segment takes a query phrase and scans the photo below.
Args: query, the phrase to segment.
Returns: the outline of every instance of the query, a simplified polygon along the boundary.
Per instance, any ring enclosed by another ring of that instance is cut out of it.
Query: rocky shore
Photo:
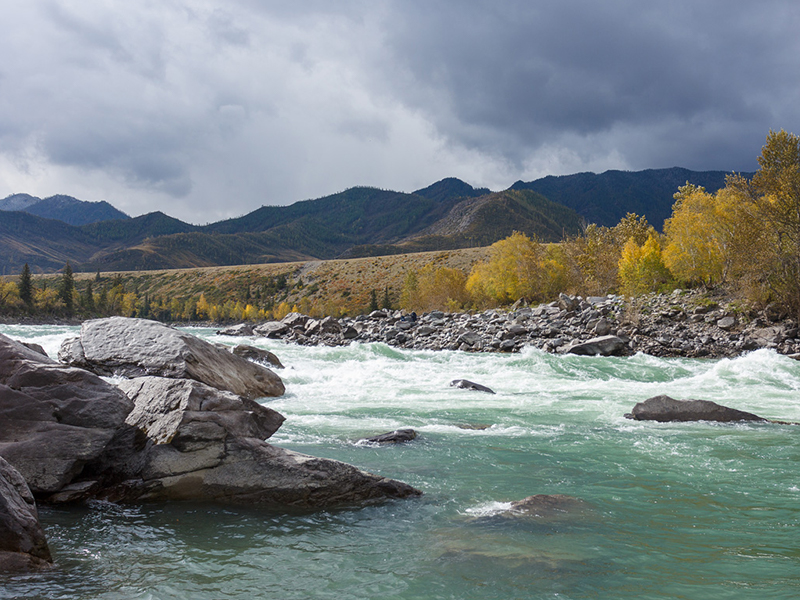
[[[280,321],[268,322],[258,326],[246,323],[219,330],[222,335],[265,337],[303,345],[345,345],[354,342],[382,342],[398,348],[479,352],[517,352],[526,347],[535,347],[549,352],[597,355],[628,355],[640,352],[660,357],[714,358],[729,357],[760,348],[770,348],[794,358],[800,357],[800,334],[796,323],[770,308],[760,312],[744,311],[732,303],[713,299],[698,291],[677,290],[670,294],[654,294],[631,301],[619,296],[588,297],[561,295],[557,301],[533,307],[517,304],[509,310],[489,310],[478,313],[446,313],[438,311],[417,315],[401,311],[380,310],[353,318],[348,317],[316,319],[299,313],[290,313]]]

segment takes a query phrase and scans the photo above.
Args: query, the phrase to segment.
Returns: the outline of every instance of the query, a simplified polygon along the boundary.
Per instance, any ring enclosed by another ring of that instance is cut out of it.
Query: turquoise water
[[[544,598],[701,598],[800,598],[800,427],[788,425],[656,424],[623,419],[636,402],[657,394],[708,399],[770,418],[800,421],[800,363],[763,350],[732,360],[711,361],[555,356],[531,350],[515,355],[399,351],[379,344],[332,348],[297,347],[263,341],[285,363],[286,396],[265,402],[288,418],[271,443],[295,450],[342,460],[410,483],[426,492],[422,498],[357,509],[286,515],[263,510],[180,504],[122,507],[100,502],[76,508],[39,508],[57,565],[46,573],[0,579],[0,598],[262,598],[287,600],[313,598],[481,599]],[[536,493],[571,495],[586,501],[587,511],[557,519],[505,520],[492,516],[511,502]],[[52,356],[72,328],[2,326],[0,332],[44,345]],[[360,437],[411,426],[421,437],[406,446],[376,448],[356,443]],[[447,384],[454,378],[467,378],[495,389],[496,396],[454,389]],[[246,340],[215,337],[212,330],[192,329],[198,335],[228,344]]]

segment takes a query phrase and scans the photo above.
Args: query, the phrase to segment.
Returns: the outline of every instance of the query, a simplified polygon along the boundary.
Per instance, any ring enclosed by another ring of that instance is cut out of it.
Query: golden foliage
[[[542,244],[519,232],[515,232],[507,238],[491,245],[489,261],[479,263],[474,266],[466,283],[466,289],[478,304],[508,303],[524,297],[529,300],[538,299],[541,295],[544,276],[542,262],[545,256]]]
[[[437,267],[431,263],[416,271],[412,271],[407,274],[401,294],[400,303],[401,308],[411,311],[427,312],[433,310],[442,310],[453,312],[463,309],[469,302],[469,295],[466,289],[466,274],[459,269],[444,267]]]
[[[634,237],[629,238],[622,250],[619,265],[620,290],[623,294],[634,296],[649,292],[657,291],[671,279],[671,274],[663,262],[661,250],[656,234],[651,234],[641,246],[637,244]]]

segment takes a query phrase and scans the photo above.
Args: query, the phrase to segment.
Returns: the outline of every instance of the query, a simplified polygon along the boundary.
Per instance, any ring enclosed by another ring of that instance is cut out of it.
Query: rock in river
[[[481,384],[476,383],[465,379],[457,379],[450,382],[450,386],[462,389],[485,392],[486,393],[495,394],[495,392],[490,388]]]
[[[417,432],[413,429],[409,428],[405,428],[363,439],[359,441],[362,442],[384,444],[395,444],[408,442],[414,440],[417,436]]]
[[[765,422],[765,419],[754,414],[723,406],[711,401],[690,399],[684,400],[677,400],[665,395],[660,395],[636,404],[630,413],[624,417],[636,420],[651,420],[661,422],[684,421],[710,421],[725,422],[748,421]]]
[[[65,341],[59,351],[59,360],[71,365],[85,368],[101,375],[120,375],[126,377],[153,375],[165,377],[193,379],[222,390],[227,390],[249,399],[270,396],[281,396],[286,390],[279,376],[269,369],[249,361],[191,335],[154,321],[121,317],[88,320],[82,324],[80,336]]]

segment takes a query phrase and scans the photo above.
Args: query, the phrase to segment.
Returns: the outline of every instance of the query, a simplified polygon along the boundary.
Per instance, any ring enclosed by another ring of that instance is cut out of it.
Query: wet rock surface
[[[509,311],[493,309],[477,313],[448,313],[432,311],[412,320],[404,311],[381,310],[351,318],[316,320],[299,313],[290,313],[282,321],[266,323],[255,328],[254,334],[303,345],[345,345],[354,342],[382,342],[394,347],[427,350],[458,350],[472,352],[517,352],[526,347],[534,347],[548,352],[596,355],[628,355],[640,352],[661,357],[713,358],[730,357],[761,348],[771,348],[780,353],[800,358],[800,335],[797,324],[791,320],[773,321],[783,316],[767,309],[760,312],[743,312],[737,306],[714,300],[699,291],[678,290],[669,294],[653,294],[631,301],[618,296],[588,297],[561,295],[557,301],[533,307],[517,304]]]

